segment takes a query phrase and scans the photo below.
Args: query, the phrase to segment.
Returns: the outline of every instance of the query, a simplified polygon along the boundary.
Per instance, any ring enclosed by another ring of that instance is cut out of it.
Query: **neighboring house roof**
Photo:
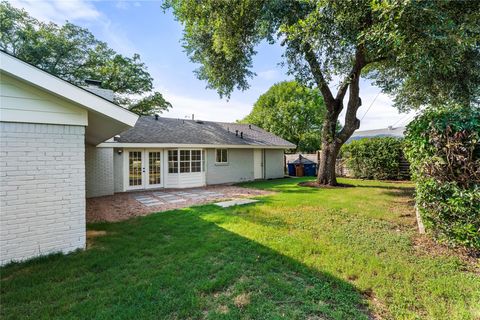
[[[88,111],[88,125],[86,131],[86,138],[89,143],[97,144],[110,138],[116,134],[134,126],[138,118],[137,115],[122,107],[117,105],[106,99],[85,89],[70,83],[35,66],[21,60],[9,54],[4,51],[0,51],[0,62],[1,72],[27,83],[48,93],[66,100]],[[35,119],[27,118],[25,122],[31,122],[35,123]],[[1,119],[7,122],[8,119]]]
[[[185,145],[203,147],[213,146],[242,147],[275,147],[287,149],[291,148],[295,148],[295,145],[254,125],[219,122],[192,120],[186,120],[170,118],[158,117],[158,121],[154,116],[141,116],[134,127],[122,133],[116,138],[116,142],[102,144],[103,146],[115,144],[118,146],[129,146],[132,144],[148,144],[151,146],[180,146]]]
[[[363,138],[386,137],[392,137],[403,138],[406,127],[398,127],[394,128],[392,127],[388,127],[390,128],[378,129],[370,130],[358,131],[354,132],[350,138],[349,141],[362,139]]]

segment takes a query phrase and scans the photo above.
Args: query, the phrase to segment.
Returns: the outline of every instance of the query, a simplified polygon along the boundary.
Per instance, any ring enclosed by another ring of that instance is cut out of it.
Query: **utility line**
[[[371,103],[366,111],[360,120],[361,122],[363,119],[369,111],[372,106],[378,97],[381,92],[382,91],[378,92],[374,99]]]
[[[402,121],[408,117],[409,117],[409,114],[404,115],[402,118],[401,118],[397,120],[394,124],[390,125],[393,127],[398,123],[401,121]]]

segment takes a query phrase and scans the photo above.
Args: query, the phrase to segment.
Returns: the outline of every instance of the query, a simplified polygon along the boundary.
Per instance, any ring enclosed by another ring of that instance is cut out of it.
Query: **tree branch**
[[[359,76],[361,69],[367,64],[364,57],[364,49],[363,45],[361,45],[356,49],[355,56],[355,60],[352,69],[348,75],[341,84],[336,96],[336,100],[341,101],[342,101],[352,80],[355,76]]]
[[[325,100],[327,109],[329,110],[334,106],[335,100],[332,94],[327,82],[324,77],[319,63],[314,52],[308,43],[304,45],[305,48],[304,52],[306,60],[310,67],[311,71],[320,90]]]
[[[346,142],[346,141],[360,125],[360,120],[356,116],[358,108],[361,106],[361,100],[359,96],[360,89],[359,86],[360,76],[362,68],[365,66],[365,57],[364,53],[363,46],[360,46],[356,51],[355,57],[355,61],[350,81],[348,85],[349,91],[349,99],[347,107],[347,111],[345,117],[345,124],[341,131],[338,133],[337,138],[342,143]]]

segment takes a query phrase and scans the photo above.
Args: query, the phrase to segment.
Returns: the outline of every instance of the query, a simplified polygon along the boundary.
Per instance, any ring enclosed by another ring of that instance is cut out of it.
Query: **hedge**
[[[397,138],[387,137],[379,137],[375,138],[365,138],[353,141],[344,145],[341,151],[341,156],[345,161],[347,167],[354,177],[365,179],[376,179],[380,180],[389,179],[398,179],[400,176],[400,160],[402,153],[402,140]]]
[[[408,125],[405,142],[405,154],[410,163],[412,173],[412,177],[416,184],[416,203],[427,231],[440,241],[453,245],[460,245],[480,251],[480,109],[449,105],[435,110],[427,110]]]

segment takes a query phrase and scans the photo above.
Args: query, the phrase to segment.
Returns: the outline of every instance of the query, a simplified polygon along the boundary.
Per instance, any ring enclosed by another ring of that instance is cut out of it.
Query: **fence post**
[[[418,229],[420,234],[425,234],[425,229],[419,210],[417,204],[415,204],[416,217],[418,226]]]

